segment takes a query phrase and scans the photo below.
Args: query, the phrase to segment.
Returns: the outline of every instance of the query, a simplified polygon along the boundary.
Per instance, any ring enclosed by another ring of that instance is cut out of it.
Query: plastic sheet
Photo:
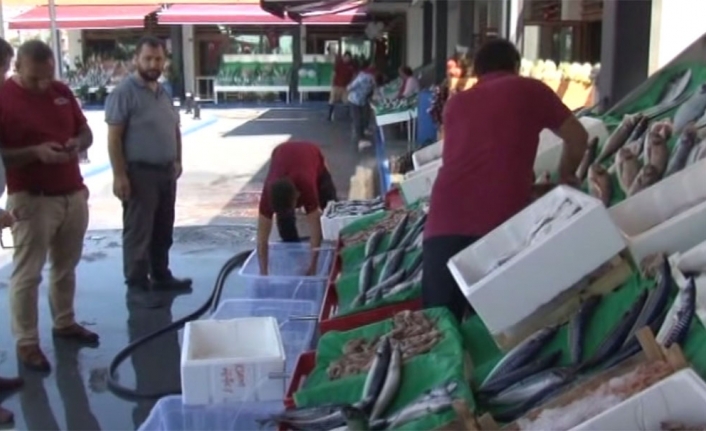
[[[311,255],[310,245],[306,243],[269,243],[269,259],[268,276],[260,276],[259,261],[256,249],[252,252],[239,272],[240,276],[263,279],[278,279],[295,278],[324,279],[328,277],[335,251],[334,245],[329,242],[323,242],[319,251],[316,273],[312,276],[305,276],[310,263]]]
[[[260,278],[254,278],[247,277],[239,279],[236,287],[227,289],[223,294],[225,299],[258,299],[297,300],[312,301],[318,306],[322,303],[325,292],[327,281],[323,279],[293,278],[279,279],[278,277]]]

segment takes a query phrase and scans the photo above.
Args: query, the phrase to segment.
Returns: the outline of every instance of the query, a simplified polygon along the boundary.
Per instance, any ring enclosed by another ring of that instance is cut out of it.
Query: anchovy
[[[375,230],[369,237],[366,243],[365,248],[365,258],[369,258],[373,256],[376,252],[381,242],[384,237],[384,231],[380,230]]]
[[[393,349],[385,380],[379,395],[375,402],[370,416],[370,420],[376,420],[385,412],[395,398],[401,383],[402,367],[402,353],[399,343]]]
[[[478,392],[481,397],[489,397],[498,393],[511,386],[515,383],[541,372],[557,364],[562,355],[561,351],[556,351],[549,355],[527,364],[503,375],[486,385],[480,387]]]
[[[687,128],[680,136],[676,147],[672,156],[669,161],[667,168],[664,175],[666,177],[671,175],[681,170],[686,166],[689,156],[696,145],[697,141],[697,137],[695,129]]]
[[[359,293],[364,295],[370,287],[372,282],[374,271],[373,259],[367,258],[363,264],[361,270],[359,274],[359,282],[358,286],[359,290]]]
[[[686,337],[690,328],[692,320],[695,314],[696,302],[696,292],[695,279],[690,277],[686,287],[683,292],[680,306],[677,312],[672,325],[663,343],[665,348],[669,348],[674,344],[681,345]]]
[[[402,218],[397,225],[393,230],[391,236],[387,249],[389,250],[393,250],[397,248],[404,235],[409,218],[409,212],[402,217]]]
[[[492,405],[509,405],[522,403],[531,399],[539,393],[543,392],[546,388],[554,386],[567,380],[571,373],[566,369],[557,368],[548,370],[527,378],[514,384],[489,400]]]
[[[642,327],[649,326],[663,314],[668,303],[669,299],[674,283],[671,272],[671,267],[668,260],[664,258],[660,266],[657,278],[659,282],[655,288],[650,290],[644,305],[623,346],[626,347],[629,342],[634,339],[637,341],[636,334]]]
[[[615,325],[590,358],[578,367],[578,371],[582,371],[604,362],[617,352],[623,344],[640,313],[646,300],[647,294],[645,290],[638,298],[629,310],[625,312],[620,321]]]
[[[572,364],[577,365],[583,360],[583,350],[584,340],[588,324],[603,296],[598,295],[594,295],[585,300],[578,311],[569,322],[568,334],[569,338],[569,346]]]
[[[365,383],[361,399],[362,406],[362,410],[369,413],[375,404],[380,393],[383,388],[391,359],[392,353],[392,349],[389,337],[384,337],[381,341],[376,351],[375,357],[368,373]]]
[[[512,349],[495,365],[483,382],[480,386],[488,385],[497,378],[526,364],[536,356],[553,338],[558,330],[558,326],[551,326],[537,331]]]
[[[404,259],[405,253],[404,249],[397,249],[389,253],[390,254],[388,258],[383,266],[378,279],[378,282],[383,282],[390,276],[396,272],[400,267]]]

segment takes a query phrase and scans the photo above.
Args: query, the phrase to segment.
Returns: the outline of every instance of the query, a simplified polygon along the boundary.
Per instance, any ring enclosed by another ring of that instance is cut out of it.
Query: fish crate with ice
[[[405,202],[410,205],[418,201],[431,195],[432,188],[442,164],[442,160],[437,160],[416,171],[412,171],[399,185]]]
[[[252,252],[238,274],[243,277],[260,278],[276,277],[280,279],[289,278],[315,278],[324,279],[328,278],[335,251],[335,244],[330,241],[322,242],[319,252],[316,273],[311,276],[304,276],[309,266],[312,253],[309,243],[278,243],[269,243],[269,264],[267,277],[260,275],[259,260],[256,249]]]
[[[443,139],[435,143],[424,147],[416,151],[412,154],[412,158],[414,169],[417,170],[423,167],[428,164],[436,161],[442,157],[443,147]]]
[[[184,431],[207,430],[250,430],[261,429],[257,421],[268,415],[273,414],[281,410],[281,403],[277,401],[265,402],[246,401],[240,404],[230,405],[187,406],[183,404],[181,396],[168,396],[157,401],[146,420],[139,426],[138,431]]]
[[[368,200],[342,201],[335,202],[331,200],[325,208],[321,217],[322,232],[324,240],[331,241],[338,241],[340,230],[352,223],[370,214],[374,214],[385,210],[385,203],[383,197],[379,197]]]
[[[269,277],[267,278],[243,278],[239,280],[236,287],[224,290],[223,295],[223,299],[261,299],[294,300],[311,301],[319,305],[322,303],[328,281],[324,279],[292,278],[279,279],[276,277]]]
[[[249,317],[272,317],[276,319],[281,336],[286,359],[286,368],[288,372],[294,369],[298,356],[303,352],[311,348],[315,341],[318,317],[320,310],[319,304],[312,301],[298,300],[263,299],[249,299],[238,300],[224,300],[212,315],[212,319],[222,320]]]
[[[184,330],[184,337],[181,354],[181,370],[182,400],[185,405],[199,405],[229,403],[236,403],[246,401],[271,401],[282,400],[285,392],[285,351],[277,320],[273,317],[248,317],[239,319],[223,320],[200,320],[187,323]]]
[[[586,278],[610,261],[626,247],[623,238],[600,201],[570,187],[558,186],[485,236],[450,259],[448,267],[466,297],[493,336],[500,349],[506,351],[537,330],[566,320],[573,310],[565,306],[576,301],[583,291]],[[620,280],[612,289],[625,280]]]
[[[706,160],[702,160],[630,197],[609,209],[610,215],[625,237],[632,257],[638,266],[648,256],[658,253],[673,253],[688,250],[706,239],[706,186]]]
[[[706,425],[706,383],[691,369],[685,369],[675,373],[641,392],[632,396],[593,418],[573,428],[572,431],[639,430],[704,429]],[[668,423],[677,424],[683,424],[681,428],[667,427]]]
[[[539,144],[535,160],[534,169],[535,174],[538,178],[546,172],[556,172],[560,161],[563,150],[563,140],[551,131],[544,129],[539,136]],[[608,131],[604,123],[599,119],[587,117],[582,117],[578,119],[585,127],[589,135],[589,141],[596,137],[602,142],[606,140],[609,135]]]

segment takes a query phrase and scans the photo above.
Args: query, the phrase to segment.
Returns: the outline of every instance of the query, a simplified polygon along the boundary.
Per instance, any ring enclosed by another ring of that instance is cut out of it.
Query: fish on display
[[[366,242],[365,249],[365,258],[371,257],[376,253],[385,234],[381,229],[376,229],[370,236]]]
[[[415,285],[421,282],[423,273],[420,269],[414,277],[406,281],[397,284],[388,291],[385,292],[384,297],[389,297],[397,294],[407,290],[411,288]]]
[[[394,249],[390,254],[388,258],[383,266],[378,281],[384,281],[399,269],[403,262],[405,255],[405,249]]]
[[[642,154],[644,146],[648,132],[650,119],[646,116],[643,116],[638,122],[635,128],[631,134],[624,148],[629,148],[634,154],[638,155]]]
[[[706,111],[706,84],[702,84],[691,97],[681,104],[675,113],[673,121],[674,125],[674,134],[680,134],[690,124],[691,124],[703,116]]]
[[[628,139],[642,117],[642,113],[630,116],[626,116],[612,134],[608,138],[596,159],[595,164],[600,164],[607,160],[617,152],[621,148],[625,145]]]
[[[664,176],[667,177],[683,169],[687,164],[688,158],[695,147],[697,142],[697,131],[692,127],[687,127],[680,136],[675,149],[670,159]]]
[[[478,392],[481,397],[487,398],[499,393],[517,382],[544,371],[556,365],[561,358],[561,351],[556,351],[546,356],[540,358],[514,370],[496,378],[487,384],[481,386]]]
[[[636,154],[631,149],[624,147],[619,150],[616,156],[616,166],[618,181],[623,192],[627,193],[641,169],[641,164]]]
[[[641,169],[634,181],[627,194],[629,196],[633,196],[641,191],[646,189],[658,182],[660,178],[660,174],[657,168],[650,164],[645,164]]]
[[[354,406],[344,406],[342,409],[342,414],[345,421],[345,425],[336,429],[340,431],[370,431],[369,419],[365,413],[360,409]]]
[[[394,345],[384,383],[380,392],[373,406],[370,416],[370,420],[376,420],[382,416],[395,398],[400,387],[402,375],[402,357],[401,350],[399,345]]]
[[[646,155],[644,160],[646,164],[650,164],[656,167],[660,177],[663,175],[666,170],[669,159],[669,148],[666,144],[671,137],[672,131],[672,125],[668,122],[660,122],[655,124],[649,134],[645,147]]]
[[[598,164],[594,164],[589,168],[588,177],[588,182],[589,194],[603,202],[603,203],[607,208],[609,206],[612,199],[612,190],[611,177],[607,170]]]
[[[290,409],[278,414],[272,415],[265,419],[256,420],[261,427],[276,425],[283,426],[293,430],[310,430],[317,429],[326,430],[333,429],[346,425],[346,420],[342,411],[343,405],[332,404],[328,405],[306,408]]]
[[[426,221],[427,213],[421,212],[417,219],[411,226],[408,230],[407,234],[403,238],[398,246],[400,248],[407,247],[411,245],[422,230]]]
[[[551,384],[547,384],[544,388],[529,399],[507,410],[494,414],[493,416],[496,421],[503,423],[510,423],[523,415],[531,409],[539,405],[546,400],[552,399],[560,394],[566,387],[570,383],[575,379],[575,375],[567,370],[565,374],[565,378],[561,380],[551,382]]]
[[[373,261],[370,257],[364,261],[359,274],[359,283],[358,285],[359,289],[359,293],[364,294],[368,291],[371,286],[374,274],[374,266]]]
[[[575,313],[569,323],[568,333],[569,341],[569,346],[572,365],[579,365],[583,359],[583,348],[586,331],[592,317],[603,297],[599,295],[595,295],[589,297],[583,301],[577,313]]]
[[[421,267],[423,263],[423,252],[419,251],[412,260],[407,267],[407,270],[409,274],[415,274],[420,267],[421,269]]]
[[[594,137],[589,141],[583,157],[579,166],[576,173],[577,178],[581,181],[585,180],[590,166],[595,160],[597,156],[599,139],[598,137]]]
[[[384,337],[377,348],[376,353],[366,379],[361,399],[361,409],[369,414],[372,410],[383,388],[391,361],[392,355],[392,347],[389,337]]]
[[[409,221],[409,213],[406,213],[398,223],[393,230],[391,236],[388,246],[387,250],[395,250],[403,238],[407,225]]]
[[[566,382],[571,375],[570,368],[554,368],[539,373],[517,382],[508,388],[504,390],[489,400],[492,405],[512,405],[526,402],[545,390],[549,387],[557,386],[556,384]]]
[[[395,429],[413,421],[427,416],[443,412],[452,408],[453,399],[448,395],[441,395],[422,399],[409,405],[394,415],[387,419],[381,420],[371,423],[371,430]]]
[[[664,347],[668,348],[675,344],[681,345],[684,341],[690,328],[696,310],[696,292],[695,279],[690,277],[686,287],[682,293],[679,307],[670,325],[669,329],[663,343]]]
[[[384,295],[384,293],[392,289],[397,285],[402,282],[403,282],[406,274],[406,271],[403,267],[396,272],[376,285],[369,289],[366,293],[366,299],[382,298],[377,295]]]
[[[706,140],[702,140],[696,144],[690,153],[687,160],[686,165],[688,166],[700,160],[706,153],[705,148],[706,150]]]
[[[676,73],[666,84],[659,99],[658,105],[663,105],[672,103],[682,96],[691,81],[692,73],[691,69],[687,69],[682,72]]]
[[[492,383],[498,378],[526,364],[534,358],[554,337],[558,330],[558,326],[551,326],[537,331],[512,349],[496,364],[481,384],[481,388]]]
[[[667,258],[663,258],[659,268],[657,279],[657,286],[650,290],[644,305],[623,346],[624,347],[633,340],[637,341],[636,334],[643,327],[652,325],[664,312],[669,301],[670,294],[674,287],[674,281],[672,276],[671,267]]]

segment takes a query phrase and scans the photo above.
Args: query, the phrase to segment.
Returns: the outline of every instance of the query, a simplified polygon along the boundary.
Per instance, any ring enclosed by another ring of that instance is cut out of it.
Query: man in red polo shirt
[[[275,216],[280,237],[285,242],[295,242],[300,240],[296,227],[295,209],[304,208],[311,235],[310,240],[313,255],[306,274],[313,274],[317,268],[318,250],[322,241],[322,232],[320,220],[321,212],[329,201],[336,200],[336,190],[320,149],[316,144],[305,142],[286,142],[276,147],[272,152],[270,169],[266,178],[259,205],[258,231],[257,238],[258,256],[261,275],[268,275],[268,242],[272,227],[273,216]]]
[[[347,103],[347,87],[356,75],[356,68],[352,60],[351,52],[347,52],[341,57],[336,56],[333,79],[329,102],[329,110],[328,117],[329,121],[333,120],[334,111],[336,103]]]
[[[13,229],[14,249],[13,260],[14,266],[10,282],[10,300],[12,331],[16,339],[18,359],[27,368],[48,372],[50,364],[40,348],[37,325],[38,291],[47,254],[51,262],[49,290],[49,301],[53,319],[53,336],[90,344],[98,342],[98,336],[77,323],[74,315],[75,269],[81,258],[84,236],[88,222],[87,190],[84,185],[79,166],[78,153],[89,148],[92,142],[92,134],[72,92],[66,85],[54,79],[54,56],[49,46],[38,40],[30,40],[18,49],[16,65],[17,72],[0,89],[0,149],[7,171],[8,207],[18,219]]]
[[[519,76],[520,56],[513,43],[497,38],[481,47],[474,60],[474,70],[479,82],[471,88],[450,98],[446,104],[443,116],[444,135],[443,162],[433,187],[423,246],[423,303],[426,308],[445,306],[460,320],[469,306],[446,265],[449,259],[506,221],[530,203],[534,178],[533,167],[538,146],[539,134],[543,129],[550,129],[565,141],[559,169],[560,182],[575,185],[577,181],[574,175],[586,148],[587,132],[555,93],[539,80]]]

